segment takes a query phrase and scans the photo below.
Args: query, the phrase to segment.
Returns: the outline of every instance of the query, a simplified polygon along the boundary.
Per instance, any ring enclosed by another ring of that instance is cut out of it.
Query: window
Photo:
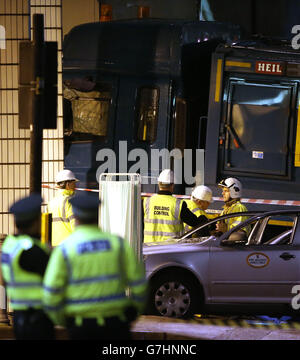
[[[157,132],[158,115],[159,99],[159,89],[153,88],[143,87],[138,90],[137,102],[138,116],[138,129],[137,136],[138,140],[152,143],[156,140]]]
[[[93,91],[83,91],[73,88],[65,87],[64,92],[64,98],[71,103],[72,115],[73,120],[69,133],[76,132],[74,133],[87,134],[104,137],[107,135],[108,125],[109,111],[111,100],[111,94],[109,90],[105,89],[101,89],[97,90],[97,85]]]
[[[261,239],[260,243],[265,244],[281,244],[285,241],[286,244],[290,242],[291,237],[294,224],[296,217],[292,215],[287,216],[284,218],[278,215],[279,216],[273,216],[268,219],[264,232]]]
[[[297,219],[297,215],[291,214],[293,215],[276,215],[253,220],[250,224],[251,230],[249,234],[247,239],[243,239],[243,241],[247,246],[260,245],[276,245],[291,244],[292,242],[294,226]],[[239,233],[240,228],[238,226],[235,231],[230,234],[229,240],[233,241],[238,239]]]
[[[286,244],[290,243],[292,238],[293,230],[296,218],[296,215],[290,215],[286,216],[278,215],[273,216],[265,218],[259,220],[252,223],[252,229],[248,239],[247,245],[263,245],[261,244],[271,245],[278,244],[276,245]]]
[[[225,171],[232,171],[250,174],[257,176],[268,177],[281,177],[290,178],[291,153],[288,149],[292,146],[290,142],[290,131],[293,127],[292,123],[293,117],[291,116],[293,111],[292,107],[294,96],[296,90],[293,83],[280,84],[267,82],[263,84],[254,81],[232,78],[229,84],[227,103],[226,119],[223,125],[223,129],[225,136],[225,140],[223,144],[224,156],[223,162]],[[269,132],[272,128],[272,138],[264,136]]]

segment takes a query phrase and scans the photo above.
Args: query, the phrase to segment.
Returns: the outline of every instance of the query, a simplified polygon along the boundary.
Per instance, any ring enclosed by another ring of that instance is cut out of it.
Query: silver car
[[[294,311],[292,305],[292,300],[296,295],[294,285],[300,284],[300,225],[298,219],[300,215],[300,211],[278,210],[254,215],[250,213],[238,213],[250,217],[238,226],[218,237],[214,236],[196,238],[195,234],[206,226],[210,226],[217,221],[238,215],[226,215],[213,220],[187,233],[179,239],[172,239],[163,243],[145,243],[143,250],[147,277],[149,281],[149,291],[147,313],[178,318],[187,318],[196,313],[207,313],[278,314],[286,314]],[[231,241],[232,234],[246,226],[251,225],[251,231],[247,239],[243,241]]]

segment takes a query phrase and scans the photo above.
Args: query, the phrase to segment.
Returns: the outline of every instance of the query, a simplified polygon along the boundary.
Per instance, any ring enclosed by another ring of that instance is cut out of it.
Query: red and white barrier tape
[[[95,189],[89,189],[79,188],[75,188],[75,190],[82,191],[95,192],[99,192],[99,190]],[[43,184],[42,187],[42,188],[46,188],[54,190],[58,190],[60,189],[54,186],[51,186]]]
[[[242,198],[241,201],[243,203],[263,204],[268,205],[276,205],[295,206],[300,206],[300,201],[288,200],[274,200],[260,199],[256,199]],[[99,192],[99,190],[95,189],[76,188],[76,190],[81,191],[95,192]],[[173,195],[176,197],[182,199],[190,199],[190,195]],[[59,190],[56,187],[47,185],[42,185],[43,188],[47,188],[55,190]],[[142,198],[143,197],[149,197],[153,195],[153,193],[141,193]],[[213,197],[214,202],[215,201],[223,201],[223,197]]]
[[[252,199],[242,198],[241,201],[243,203],[265,204],[268,205],[277,205],[294,206],[300,206],[300,201],[288,200],[276,200],[258,199]],[[222,201],[222,198],[217,198],[221,200],[218,201]]]
[[[243,203],[263,204],[268,205],[276,205],[295,206],[300,206],[300,201],[288,200],[276,200],[260,199],[256,199],[242,198],[241,201]],[[191,197],[187,195],[173,195],[178,198],[187,199]],[[214,202],[215,201],[224,201],[222,197],[213,197]],[[154,194],[151,193],[142,193],[142,196],[146,196],[148,197]]]

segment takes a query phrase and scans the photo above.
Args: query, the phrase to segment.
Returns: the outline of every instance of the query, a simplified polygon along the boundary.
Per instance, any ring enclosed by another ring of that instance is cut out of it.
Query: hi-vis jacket
[[[47,268],[44,279],[44,293],[43,300],[46,311],[54,323],[64,325],[66,317],[75,317],[78,326],[83,318],[97,318],[99,325],[104,324],[106,317],[119,316],[122,321],[124,310],[127,306],[135,306],[140,313],[144,308],[146,285],[145,275],[143,265],[139,263],[133,251],[128,242],[117,236],[102,232],[96,225],[79,225],[67,239],[53,250]],[[125,291],[129,288],[131,292],[130,298]]]
[[[240,199],[235,199],[224,205],[224,210],[222,211],[220,215],[224,215],[233,213],[238,212],[243,212],[248,211],[245,205],[242,204],[239,200]],[[227,231],[231,229],[247,219],[249,217],[243,216],[238,216],[240,217],[235,217],[224,220],[227,226]],[[247,235],[249,235],[251,230],[250,226],[246,226],[248,227],[243,228]]]
[[[8,297],[10,298],[10,302],[13,310],[26,310],[30,308],[38,309],[43,307],[42,306],[43,280],[41,275],[32,272],[26,271],[20,267],[19,260],[23,250],[28,250],[34,245],[38,246],[47,253],[49,253],[49,249],[39,241],[34,239],[27,235],[20,235],[18,236],[8,236],[5,240],[2,247],[1,265],[2,275],[5,282]]]
[[[170,195],[156,194],[144,200],[144,242],[152,242],[163,241],[173,237],[180,236],[183,232],[183,223],[180,217],[180,214],[182,206],[182,201]]]
[[[73,214],[72,207],[69,201],[69,199],[76,193],[72,190],[59,190],[59,195],[52,199],[48,204],[48,212],[52,214],[52,246],[56,246],[60,244],[66,237],[70,235],[75,228],[75,219]]]
[[[202,215],[206,216],[209,219],[211,219],[215,217],[215,215],[208,214],[203,210],[192,200],[185,200],[186,203],[189,210],[198,217]],[[189,225],[184,223],[184,231],[186,232],[192,229],[194,228],[190,226]]]

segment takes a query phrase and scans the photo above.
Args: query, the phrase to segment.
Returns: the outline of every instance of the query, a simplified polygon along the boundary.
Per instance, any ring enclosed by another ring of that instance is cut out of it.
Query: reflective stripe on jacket
[[[52,243],[51,241],[52,246],[56,246],[60,244],[65,238],[71,234],[75,227],[75,219],[73,214],[72,207],[69,201],[69,199],[76,193],[72,190],[59,190],[60,194],[51,200],[48,205],[48,212],[52,214]]]
[[[144,200],[144,242],[152,242],[163,241],[168,239],[174,237],[180,236],[183,232],[183,223],[180,217],[181,210],[182,206],[182,200],[176,198],[170,195],[166,195],[156,194]]]
[[[34,245],[38,246],[48,253],[49,251],[40,241],[33,239],[29,236],[25,235],[21,235],[17,236],[8,236],[5,240],[2,247],[1,264],[2,275],[5,282],[8,298],[9,296],[13,310],[26,310],[30,308],[34,308],[37,309],[42,307],[42,291],[43,287],[42,282],[42,278],[39,274],[27,271],[21,268],[19,264],[19,260],[23,250],[28,250]]]
[[[61,244],[54,249],[50,258],[44,280],[44,300],[45,309],[56,324],[63,324],[65,317],[95,317],[101,322],[105,317],[118,316],[122,317],[124,308],[132,304],[139,310],[143,309],[145,298],[146,283],[143,265],[139,263],[136,256],[128,242],[115,235],[104,233],[95,225],[81,225]],[[127,297],[126,288],[131,289],[131,297]]]
[[[231,201],[227,206],[225,203],[224,209],[221,213],[220,215],[224,215],[233,213],[238,212],[243,212],[248,211],[245,205],[244,205],[238,200],[234,200],[236,201]],[[242,222],[248,219],[248,217],[246,216],[238,216],[240,217],[235,217],[224,220],[227,226],[227,231],[238,225]],[[251,230],[250,226],[249,225],[246,227],[241,229],[245,231],[247,235],[249,235]]]

